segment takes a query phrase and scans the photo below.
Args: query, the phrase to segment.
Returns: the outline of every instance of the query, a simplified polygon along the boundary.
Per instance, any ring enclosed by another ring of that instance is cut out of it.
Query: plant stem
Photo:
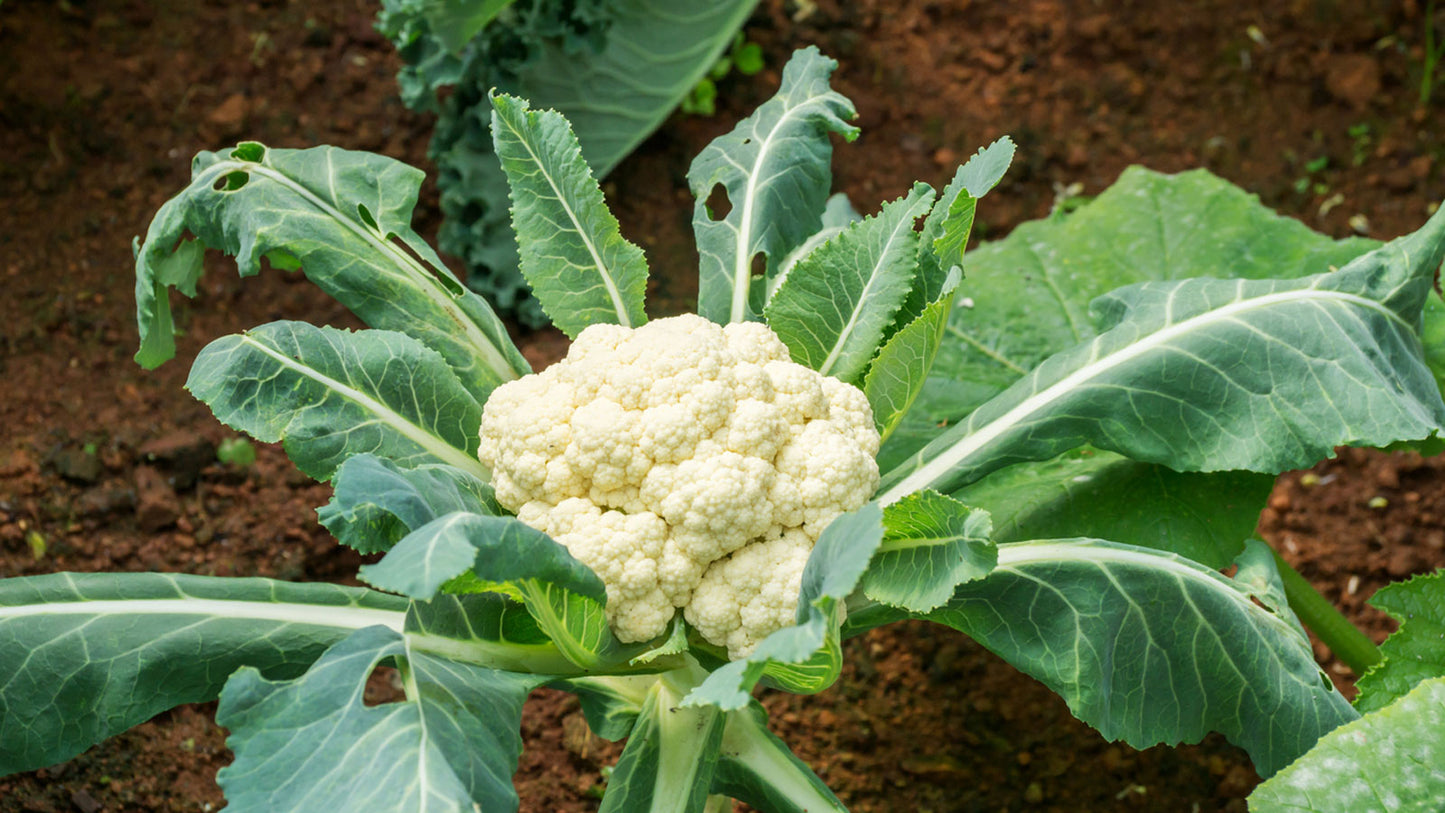
[[[1382,657],[1374,642],[1342,614],[1286,561],[1275,551],[1274,556],[1289,605],[1301,622],[1318,636],[1330,649],[1358,675],[1362,675]]]

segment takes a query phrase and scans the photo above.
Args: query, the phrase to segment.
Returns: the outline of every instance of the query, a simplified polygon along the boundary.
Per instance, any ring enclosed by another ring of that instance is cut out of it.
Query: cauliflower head
[[[548,534],[599,575],[607,588],[609,624],[622,642],[646,641],[663,633],[678,608],[703,638],[741,658],[770,632],[793,623],[804,564],[819,534],[833,519],[864,504],[878,486],[878,435],[866,396],[857,388],[792,362],[782,341],[763,323],[715,324],[696,315],[654,320],[637,329],[601,324],[584,329],[560,363],[497,388],[484,407],[479,458],[493,470],[496,499],[525,523]]]

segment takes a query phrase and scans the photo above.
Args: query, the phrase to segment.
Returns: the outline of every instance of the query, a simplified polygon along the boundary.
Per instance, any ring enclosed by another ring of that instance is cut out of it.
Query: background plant
[[[407,226],[418,175],[386,159],[332,150],[272,151],[255,144],[197,158],[193,184],[159,213],[140,255],[138,293],[146,364],[168,355],[167,286],[194,292],[202,244],[224,247],[252,274],[263,255],[309,276],[379,329],[356,334],[283,322],[215,342],[198,360],[189,386],[227,422],[283,444],[303,471],[334,481],[336,496],[323,518],[341,541],[388,555],[364,577],[385,579],[408,598],[327,586],[161,576],[62,576],[11,580],[0,587],[0,662],[21,667],[1,694],[5,770],[50,762],[179,700],[214,695],[235,665],[248,664],[220,693],[237,760],[221,778],[238,809],[302,807],[322,795],[351,807],[514,805],[504,771],[516,763],[516,708],[528,688],[549,681],[579,691],[594,727],[607,737],[632,732],[605,805],[700,807],[708,791],[742,798],[766,809],[836,809],[837,803],[765,728],[748,692],[758,682],[815,692],[837,676],[839,638],[899,617],[924,617],[961,629],[1056,689],[1103,734],[1143,745],[1225,731],[1269,774],[1355,714],[1324,681],[1285,600],[1268,551],[1229,532],[1253,494],[1248,474],[1298,466],[1342,443],[1375,444],[1429,435],[1445,409],[1420,355],[1419,313],[1440,255],[1445,220],[1330,271],[1320,252],[1256,237],[1248,216],[1197,232],[1192,201],[1131,195],[1106,208],[1103,197],[1076,213],[1128,224],[1124,232],[1080,231],[1111,264],[1085,265],[1040,244],[1023,280],[1058,292],[959,310],[957,265],[978,198],[998,180],[1011,148],[996,144],[962,169],[940,196],[923,186],[790,263],[824,224],[831,129],[850,134],[851,106],[825,85],[832,63],[805,52],[788,67],[780,95],[699,157],[690,174],[702,260],[699,310],[721,321],[765,315],[799,360],[852,359],[837,372],[862,384],[892,445],[878,502],[829,526],[808,565],[797,625],[771,635],[749,658],[724,664],[681,631],[638,649],[608,639],[596,579],[547,538],[497,514],[474,456],[473,419],[491,387],[526,370],[483,305],[449,278]],[[522,174],[587,175],[558,117],[536,112],[519,129],[546,146]],[[1083,537],[1063,502],[1090,483],[1138,510],[1112,518],[1119,542]],[[996,541],[989,516],[942,494],[989,483],[997,504],[1063,532]],[[1243,266],[1263,246],[1278,249],[1262,259],[1260,279],[1171,279],[1147,279],[1156,257],[1201,257],[1195,268]],[[386,658],[401,666],[408,702],[366,710],[356,687]],[[1234,577],[1159,547],[1186,543],[1238,558]],[[1074,295],[1134,267],[1146,275],[1084,310]],[[1073,466],[1067,478],[1008,486],[1013,464]],[[932,363],[979,353],[989,362],[963,378],[927,374]],[[544,266],[535,282],[540,296],[594,296],[602,286],[558,286]],[[567,208],[587,214],[570,238],[615,241],[584,224],[603,220],[584,195]],[[1149,209],[1160,222],[1181,224],[1160,247],[1134,228]],[[910,409],[957,410],[943,431],[911,420]],[[441,587],[467,574],[503,592],[447,593]],[[719,219],[705,206],[719,186],[735,205]],[[1271,264],[1320,271],[1294,280],[1262,273]],[[1012,315],[1019,346],[991,342]],[[95,702],[79,711],[63,700],[72,688]],[[314,776],[296,754],[334,762]],[[73,671],[65,683],[46,670],[63,659]],[[379,767],[395,782],[360,783]],[[575,266],[600,281],[608,266]],[[767,273],[749,273],[759,253]],[[327,748],[331,735],[355,747]]]
[[[466,261],[469,285],[483,294],[498,311],[534,328],[548,323],[521,274],[507,215],[506,183],[493,150],[487,94],[493,87],[529,98],[535,105],[559,110],[571,120],[587,160],[599,175],[606,175],[691,94],[696,93],[720,63],[738,50],[738,67],[753,65],[753,52],[733,39],[758,0],[669,0],[661,4],[627,0],[385,0],[376,28],[393,42],[407,65],[398,76],[403,100],[410,108],[434,113],[438,116],[428,155],[435,162],[444,222],[439,233],[439,248]]]

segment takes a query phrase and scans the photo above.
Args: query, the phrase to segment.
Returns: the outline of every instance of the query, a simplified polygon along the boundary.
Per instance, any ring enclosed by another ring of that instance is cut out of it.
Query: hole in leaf
[[[380,233],[380,229],[377,223],[367,207],[363,204],[358,204],[357,208],[359,217],[365,225],[374,232]]]
[[[239,160],[258,163],[264,159],[266,152],[266,147],[258,142],[242,142],[230,152],[230,157]]]
[[[456,270],[446,267],[424,257],[398,235],[388,235],[388,242],[400,252],[406,255],[421,268],[430,273],[437,283],[452,296],[461,296],[466,292],[458,281],[459,276]]]
[[[245,186],[249,179],[249,174],[243,171],[235,171],[218,178],[213,187],[214,190],[220,192],[230,192],[238,190]]]
[[[767,257],[765,253],[759,252],[752,257],[750,265],[750,274],[754,277],[761,277],[766,274],[767,266]]]
[[[374,667],[366,683],[363,694],[363,704],[368,707],[374,707],[390,703],[401,702],[406,699],[400,674],[396,668],[389,666],[379,665]]]
[[[713,221],[720,221],[725,219],[731,211],[731,203],[724,185],[719,183],[714,186],[705,202],[705,207],[708,217]]]

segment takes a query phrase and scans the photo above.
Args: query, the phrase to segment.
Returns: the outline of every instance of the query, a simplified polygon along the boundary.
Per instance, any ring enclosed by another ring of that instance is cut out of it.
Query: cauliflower
[[[562,362],[496,389],[484,407],[479,458],[493,470],[496,499],[527,524],[550,535],[599,575],[607,588],[609,624],[624,642],[646,641],[663,633],[679,608],[698,633],[736,658],[746,655],[770,632],[793,623],[804,564],[819,534],[835,517],[864,505],[878,485],[878,436],[866,398],[859,389],[792,362],[782,341],[763,323],[717,324],[689,314],[653,321],[637,329],[595,324],[581,333]]]

